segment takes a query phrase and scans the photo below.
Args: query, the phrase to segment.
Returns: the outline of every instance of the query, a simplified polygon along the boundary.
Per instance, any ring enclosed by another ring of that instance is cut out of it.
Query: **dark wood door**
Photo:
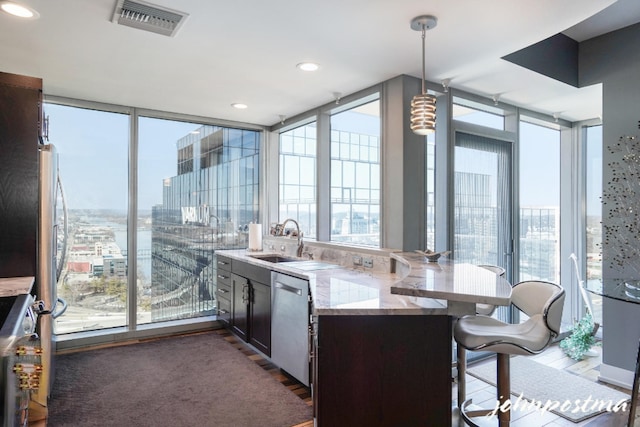
[[[247,342],[249,330],[248,311],[250,297],[250,289],[249,284],[246,278],[233,274],[232,275],[233,297],[232,312],[233,314],[231,323],[233,332],[239,337]]]
[[[250,326],[250,338],[249,342],[265,354],[271,356],[270,348],[271,344],[271,287],[262,283],[251,281]]]

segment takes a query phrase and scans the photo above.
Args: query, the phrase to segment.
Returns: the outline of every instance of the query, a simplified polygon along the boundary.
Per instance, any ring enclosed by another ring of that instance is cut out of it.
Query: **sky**
[[[99,112],[80,108],[73,108],[51,104],[47,104],[44,109],[50,120],[49,142],[56,146],[59,156],[59,168],[69,209],[114,209],[125,210],[127,206],[128,166],[129,116],[124,114]],[[162,203],[162,179],[176,175],[177,167],[177,156],[176,141],[201,125],[159,119],[141,118],[139,125],[139,186],[142,190],[139,196],[139,209],[150,209],[152,205]]]

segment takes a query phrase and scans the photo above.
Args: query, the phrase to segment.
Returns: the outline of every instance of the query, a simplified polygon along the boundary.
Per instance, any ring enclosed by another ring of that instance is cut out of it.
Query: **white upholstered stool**
[[[511,324],[483,315],[464,316],[455,323],[454,336],[458,346],[458,376],[463,379],[466,372],[466,359],[464,350],[477,351],[488,351],[497,353],[497,396],[500,406],[510,398],[510,355],[530,355],[542,352],[559,333],[565,295],[561,286],[550,282],[529,280],[520,282],[513,286],[512,297],[512,304],[530,318],[519,324]],[[471,425],[478,426],[471,418],[481,416],[485,416],[493,411],[495,407],[487,410],[467,411],[467,407],[472,400],[458,401],[462,418]],[[510,411],[498,411],[498,422],[501,427],[508,426],[510,422]]]
[[[457,390],[458,400],[458,407],[466,398],[466,384],[464,375],[461,376],[458,368],[458,386]],[[497,306],[491,304],[477,303],[476,306],[476,314],[488,316],[492,316]],[[506,273],[505,269],[499,266],[486,264],[484,265],[477,265],[480,267],[490,271],[501,277],[505,277]],[[456,366],[466,366],[466,356],[464,347],[458,345],[457,349]]]

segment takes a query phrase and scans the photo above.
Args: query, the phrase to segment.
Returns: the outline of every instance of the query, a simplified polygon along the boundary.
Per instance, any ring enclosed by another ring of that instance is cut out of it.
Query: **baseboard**
[[[107,346],[129,344],[144,340],[211,330],[220,328],[221,324],[212,316],[193,319],[185,319],[139,325],[134,331],[125,327],[111,328],[58,335],[54,335],[56,355],[70,352],[79,351]]]
[[[597,380],[621,387],[631,390],[634,376],[634,372],[613,366],[602,363],[600,366],[600,374]]]

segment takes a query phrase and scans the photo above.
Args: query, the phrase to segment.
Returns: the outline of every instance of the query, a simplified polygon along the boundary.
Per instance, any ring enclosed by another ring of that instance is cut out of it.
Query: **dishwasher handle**
[[[276,281],[274,286],[278,289],[282,289],[282,290],[296,294],[300,296],[302,296],[302,290],[298,288],[284,284],[284,283]]]

